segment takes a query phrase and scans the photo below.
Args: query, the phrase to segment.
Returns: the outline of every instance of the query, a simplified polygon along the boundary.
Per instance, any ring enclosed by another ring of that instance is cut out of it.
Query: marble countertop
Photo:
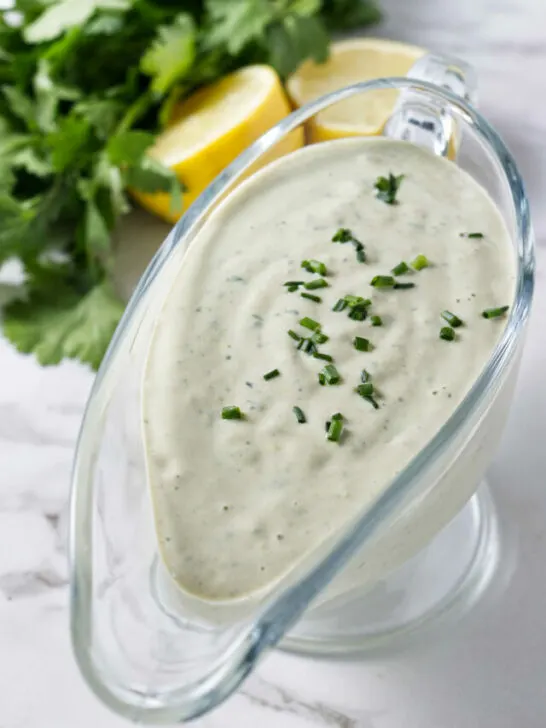
[[[460,0],[448,3],[437,0],[382,0],[388,16],[378,33],[458,55],[475,65],[480,79],[480,108],[497,127],[518,160],[530,194],[538,245],[537,296],[516,396],[504,439],[489,474],[503,526],[510,566],[504,569],[501,596],[486,596],[472,613],[426,645],[357,660],[333,661],[304,659],[276,652],[268,656],[240,691],[218,710],[194,723],[200,728],[306,728],[516,728],[543,728],[546,714],[546,608],[546,503],[544,433],[546,429],[546,340],[543,323],[546,318],[544,283],[546,260],[546,180],[546,4],[541,0]],[[68,635],[67,578],[64,543],[67,498],[73,447],[93,375],[72,361],[50,369],[41,369],[31,357],[20,356],[0,339],[0,681],[0,728],[119,728],[128,724],[101,706],[83,683],[72,658]]]

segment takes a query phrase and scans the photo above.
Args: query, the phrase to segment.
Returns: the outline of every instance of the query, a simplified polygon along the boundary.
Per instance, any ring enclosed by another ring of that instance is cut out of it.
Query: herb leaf
[[[374,185],[376,192],[376,198],[390,205],[398,204],[396,197],[402,181],[405,175],[401,175],[395,176],[390,172],[387,178],[382,176],[378,177]]]

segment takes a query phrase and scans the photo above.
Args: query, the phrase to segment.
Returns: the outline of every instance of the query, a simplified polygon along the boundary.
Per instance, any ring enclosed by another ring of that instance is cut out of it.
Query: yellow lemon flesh
[[[303,63],[287,82],[287,89],[294,105],[298,107],[325,94],[355,83],[390,76],[406,76],[412,65],[427,52],[421,48],[393,41],[373,38],[356,38],[331,44],[329,59],[322,65],[310,60]],[[371,135],[380,134],[395,104],[398,91],[388,89],[359,94],[332,106],[317,114],[307,125],[309,142],[318,142],[350,136]]]
[[[132,189],[132,194],[143,207],[170,222],[175,222],[211,181],[247,147],[291,111],[290,104],[277,74],[269,66],[247,66],[194,93],[175,108],[168,128],[160,134],[149,151],[149,155],[174,170],[186,190],[183,195],[183,210],[172,212],[170,195],[164,193],[143,193]],[[302,146],[304,142],[302,129],[296,129],[276,145],[244,174],[247,176],[269,162]]]

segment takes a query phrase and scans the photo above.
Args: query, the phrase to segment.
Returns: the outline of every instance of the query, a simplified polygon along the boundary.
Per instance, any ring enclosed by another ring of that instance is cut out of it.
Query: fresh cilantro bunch
[[[181,198],[181,187],[173,173],[145,154],[175,103],[197,87],[248,63],[270,63],[285,77],[307,56],[320,61],[327,57],[329,31],[364,24],[378,19],[378,11],[372,0],[84,0],[15,0],[11,11],[0,10],[0,266],[12,257],[21,260],[25,273],[24,296],[3,308],[3,332],[21,352],[34,352],[42,364],[55,364],[65,357],[77,358],[97,368],[124,308],[109,285],[112,259],[111,233],[120,217],[130,209],[125,189],[170,192],[175,206]]]

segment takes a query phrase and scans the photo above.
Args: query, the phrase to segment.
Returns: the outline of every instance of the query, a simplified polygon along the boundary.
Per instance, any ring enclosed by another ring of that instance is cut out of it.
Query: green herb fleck
[[[415,283],[411,282],[404,282],[406,283],[400,282],[396,282],[393,288],[399,290],[403,290],[410,289],[414,287],[415,287]]]
[[[263,380],[268,381],[279,376],[280,376],[280,371],[277,369],[275,369],[270,371],[263,375]]]
[[[299,322],[301,326],[309,329],[313,331],[319,330],[321,327],[320,323],[314,320],[309,317],[303,317]]]
[[[302,337],[292,330],[288,330],[288,332],[287,332],[290,337],[296,341],[299,342],[301,341]]]
[[[497,318],[503,316],[509,309],[509,305],[496,308],[491,308],[487,309],[482,312],[482,316],[487,319]]]
[[[360,378],[362,383],[364,384],[370,381],[371,380],[371,376],[368,371],[363,369],[361,372]]]
[[[411,266],[417,271],[419,271],[430,266],[430,263],[426,256],[422,254],[420,254],[411,262]]]
[[[312,259],[310,260],[305,260],[301,262],[301,267],[305,269],[308,273],[316,273],[322,276],[327,276],[327,268],[325,264],[317,260]]]
[[[345,299],[339,299],[333,307],[332,310],[335,312],[340,312],[344,310],[347,306],[348,305]]]
[[[335,442],[339,442],[342,435],[344,425],[343,422],[343,416],[339,413],[335,414],[337,415],[333,415],[328,425],[326,437],[329,441]]]
[[[356,350],[363,352],[368,352],[372,350],[373,346],[369,340],[363,337],[355,336],[353,340],[353,345]]]
[[[397,203],[396,196],[402,181],[404,179],[404,175],[395,176],[390,173],[388,177],[384,177],[382,176],[378,177],[374,185],[376,192],[376,197],[387,204],[393,205]]]
[[[312,301],[317,303],[321,303],[322,301],[321,297],[311,294],[304,292],[303,291],[300,295],[301,297]]]
[[[442,327],[439,335],[441,339],[448,341],[453,341],[455,338],[455,332],[453,328],[449,327]]]
[[[463,321],[456,315],[449,311],[445,310],[441,312],[441,316],[451,327],[455,328],[459,327],[463,325]]]
[[[393,268],[392,268],[391,272],[395,275],[397,276],[402,275],[406,273],[410,270],[409,266],[403,261],[400,262],[400,263]]]
[[[379,409],[379,405],[374,397],[375,389],[373,384],[369,381],[359,385],[355,388],[355,392],[359,394],[362,398],[370,402],[375,409]]]
[[[311,338],[314,343],[319,345],[325,343],[329,340],[328,336],[322,332],[317,330],[313,335]]]
[[[314,358],[330,362],[333,362],[333,357],[330,355],[324,353],[318,352],[312,353]]]
[[[393,288],[396,284],[394,277],[390,276],[380,275],[376,275],[371,281],[371,286],[378,288]]]
[[[332,242],[337,242],[344,243],[349,242],[353,240],[353,236],[351,230],[346,228],[339,228],[332,238]]]
[[[222,408],[221,419],[232,420],[239,420],[244,419],[244,415],[238,406],[226,406]]]
[[[304,284],[304,288],[308,290],[313,290],[328,287],[329,285],[327,281],[323,278],[318,278],[320,279],[315,279]]]
[[[484,234],[480,232],[474,232],[466,233],[462,232],[464,233],[460,233],[460,237],[463,237],[471,239],[482,239],[484,238]]]
[[[306,423],[306,418],[304,413],[300,407],[296,406],[295,405],[292,409],[292,410],[296,417],[297,421],[301,424]]]
[[[326,384],[331,385],[335,385],[341,381],[341,377],[334,364],[328,364],[322,369],[321,373],[323,374]]]
[[[371,325],[374,326],[382,326],[382,320],[380,316],[378,315],[372,315],[370,319]]]

